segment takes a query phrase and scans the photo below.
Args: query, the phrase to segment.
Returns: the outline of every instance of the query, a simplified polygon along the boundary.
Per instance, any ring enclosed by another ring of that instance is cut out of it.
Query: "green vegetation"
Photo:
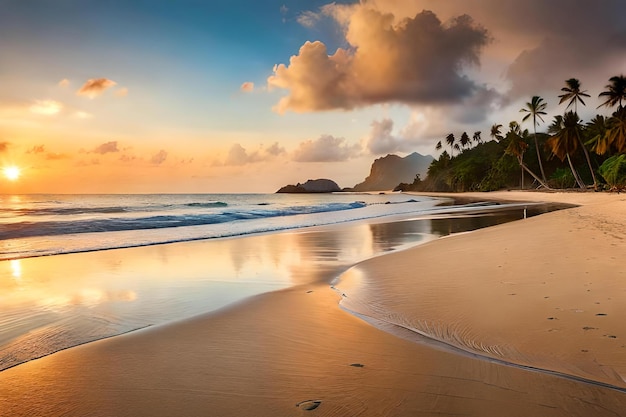
[[[582,90],[580,80],[573,78],[566,80],[559,99],[559,104],[567,103],[564,115],[555,115],[545,134],[536,131],[540,121],[544,122],[545,111],[547,104],[542,97],[535,96],[519,111],[526,113],[521,122],[531,120],[533,124],[532,134],[515,120],[508,123],[508,131],[504,132],[502,124],[494,124],[490,129],[490,140],[483,142],[480,130],[470,137],[467,132],[462,132],[458,140],[453,132],[437,143],[436,150],[441,150],[445,145],[450,151],[443,151],[438,159],[431,163],[426,179],[416,178],[412,184],[400,184],[396,190],[464,192],[519,188],[524,189],[566,189],[571,187],[618,190],[626,190],[626,85],[626,76],[616,76],[610,78],[604,90],[598,96],[605,101],[598,107],[615,108],[610,116],[597,115],[584,125],[577,112],[579,103],[585,105],[583,98],[591,97],[586,90]],[[534,152],[527,152],[533,144]]]

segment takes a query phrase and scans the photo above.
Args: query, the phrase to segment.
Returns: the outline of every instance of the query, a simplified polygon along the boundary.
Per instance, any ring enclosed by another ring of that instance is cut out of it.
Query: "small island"
[[[279,189],[276,193],[327,193],[338,192],[342,189],[333,181],[329,179],[316,179],[314,180],[307,180],[304,184],[299,183],[295,185],[287,185]]]

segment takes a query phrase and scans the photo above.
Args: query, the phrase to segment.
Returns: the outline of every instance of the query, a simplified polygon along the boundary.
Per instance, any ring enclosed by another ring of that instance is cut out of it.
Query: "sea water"
[[[318,282],[329,283],[353,265],[368,258],[419,244],[450,233],[464,231],[522,218],[527,204],[475,204],[455,205],[450,201],[396,193],[378,194],[337,193],[333,194],[217,194],[195,195],[32,195],[0,197],[0,370],[76,345],[217,310],[255,295],[296,285]]]

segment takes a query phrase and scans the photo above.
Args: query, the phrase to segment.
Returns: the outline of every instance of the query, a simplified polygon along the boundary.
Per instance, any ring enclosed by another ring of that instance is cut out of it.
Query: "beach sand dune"
[[[492,197],[560,201],[585,204],[577,208],[443,239],[398,253],[372,259],[357,266],[365,287],[338,284],[339,292],[320,282],[260,295],[215,313],[80,346],[0,372],[0,415],[5,416],[314,416],[626,416],[626,394],[617,376],[626,374],[624,364],[626,334],[619,324],[626,304],[626,278],[623,266],[624,241],[619,227],[626,217],[626,200],[620,195],[580,196],[504,193]],[[415,324],[435,321],[460,330],[486,345],[502,345],[526,359],[539,362],[543,367],[588,377],[598,384],[503,364],[409,340],[381,330],[339,307],[340,302],[348,308],[353,298],[387,319],[402,316]],[[380,288],[381,305],[364,301]],[[397,308],[396,315],[385,309]]]

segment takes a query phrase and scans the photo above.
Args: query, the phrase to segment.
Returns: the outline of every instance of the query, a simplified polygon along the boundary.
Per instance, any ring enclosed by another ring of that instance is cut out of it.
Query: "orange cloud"
[[[123,87],[119,89],[115,92],[115,95],[118,97],[124,97],[128,95],[128,88],[124,87]]]
[[[252,82],[245,82],[241,85],[240,90],[243,92],[253,92],[254,90],[254,83]]]
[[[66,87],[69,86],[70,82],[66,77],[58,82],[58,86],[62,87]]]
[[[77,95],[85,96],[90,98],[94,98],[100,95],[107,89],[116,85],[116,82],[106,78],[99,78],[95,79],[91,79],[87,80],[83,86],[77,91]]]
[[[165,150],[161,150],[154,155],[153,155],[151,159],[150,160],[151,163],[155,165],[159,165],[163,163],[167,158],[168,154]]]
[[[117,141],[111,141],[102,144],[95,148],[95,149],[91,152],[99,154],[114,153],[119,152],[118,143]]]
[[[10,144],[9,142],[0,142],[0,152],[5,152],[7,151]]]
[[[444,25],[433,12],[424,11],[412,17],[399,20],[389,13],[384,13],[369,7],[365,2],[352,6],[325,6],[321,12],[333,19],[344,28],[345,39],[351,47],[345,49],[340,48],[331,56],[322,42],[306,42],[300,49],[298,55],[292,56],[288,65],[282,64],[274,66],[274,74],[267,79],[268,87],[288,90],[288,95],[282,98],[274,109],[281,114],[287,111],[304,112],[337,109],[348,110],[377,103],[398,102],[415,104],[424,103],[445,103],[470,96],[481,88],[461,72],[465,67],[478,64],[480,52],[490,40],[486,29],[476,23],[467,15],[453,18]]]

